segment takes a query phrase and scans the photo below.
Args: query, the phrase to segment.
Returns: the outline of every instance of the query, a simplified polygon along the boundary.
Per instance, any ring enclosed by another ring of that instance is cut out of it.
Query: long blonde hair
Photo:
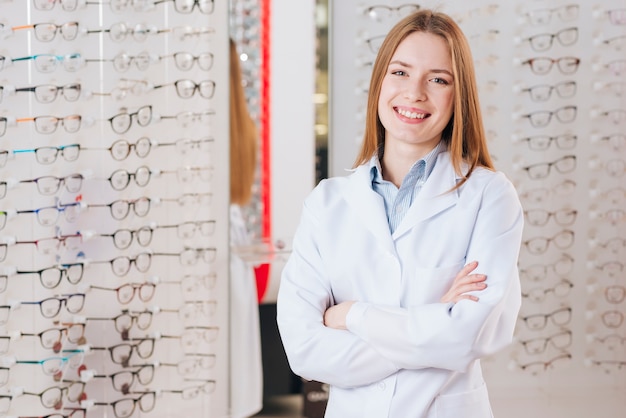
[[[254,121],[250,116],[243,87],[241,69],[236,45],[234,41],[230,38],[230,197],[231,203],[242,205],[249,203],[252,197],[256,168],[258,144],[258,132]]]
[[[468,42],[459,26],[446,14],[429,10],[420,10],[404,18],[391,29],[380,48],[373,67],[369,90],[364,138],[358,155],[355,161],[355,167],[369,161],[374,154],[385,145],[385,129],[378,116],[378,101],[384,76],[390,61],[398,45],[412,32],[424,32],[443,37],[451,50],[454,81],[454,112],[442,135],[442,140],[446,143],[454,169],[462,178],[457,187],[464,183],[471,174],[475,167],[480,166],[493,169],[493,164],[487,148],[477,90],[473,60]],[[469,167],[466,173],[461,172],[463,163],[467,163]]]

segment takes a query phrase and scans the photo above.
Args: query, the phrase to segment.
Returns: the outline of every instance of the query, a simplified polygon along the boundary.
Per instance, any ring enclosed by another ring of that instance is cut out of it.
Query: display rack
[[[76,418],[98,416],[159,416],[227,416],[229,407],[228,344],[228,192],[228,142],[228,10],[225,2],[209,0],[135,1],[18,0],[2,2],[0,53],[0,142],[2,194],[0,204],[2,252],[0,284],[0,416],[42,416],[56,412]]]

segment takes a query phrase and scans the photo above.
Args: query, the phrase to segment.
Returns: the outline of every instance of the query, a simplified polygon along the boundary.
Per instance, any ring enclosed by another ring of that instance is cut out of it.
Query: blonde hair
[[[256,169],[258,142],[258,132],[255,124],[249,113],[243,87],[239,57],[235,42],[230,38],[230,197],[231,203],[242,205],[249,203],[252,197],[252,187],[254,183]]]
[[[385,129],[378,116],[378,103],[382,82],[392,57],[399,44],[412,32],[425,32],[442,37],[446,42],[451,52],[454,81],[454,112],[442,135],[442,140],[446,143],[454,169],[462,178],[457,187],[464,183],[471,174],[475,167],[480,166],[493,169],[493,164],[487,148],[477,90],[473,60],[468,42],[459,26],[446,14],[429,10],[420,10],[398,22],[389,32],[380,48],[373,67],[369,90],[364,138],[358,155],[354,167],[365,163],[384,146],[385,136]],[[470,169],[465,173],[461,172],[463,163],[467,163]]]

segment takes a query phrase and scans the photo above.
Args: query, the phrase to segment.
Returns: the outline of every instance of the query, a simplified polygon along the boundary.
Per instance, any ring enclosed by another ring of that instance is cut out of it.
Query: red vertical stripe
[[[270,33],[271,29],[270,14],[271,0],[259,0],[260,10],[260,53],[261,57],[260,82],[260,128],[261,148],[260,152],[261,160],[261,200],[263,209],[262,218],[262,238],[269,242],[272,236],[271,225],[271,142],[271,101],[270,78],[270,56],[271,42]],[[268,286],[270,271],[270,264],[264,264],[256,267],[257,290],[259,303],[263,298]]]

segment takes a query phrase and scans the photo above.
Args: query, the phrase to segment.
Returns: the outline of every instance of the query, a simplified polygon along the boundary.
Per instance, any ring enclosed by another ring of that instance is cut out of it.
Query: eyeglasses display
[[[0,27],[0,36],[13,46],[0,54],[0,69],[6,81],[0,82],[0,166],[6,174],[0,181],[0,230],[0,327],[0,408],[7,417],[88,418],[91,412],[125,418],[138,414],[149,416],[176,411],[182,415],[224,415],[228,406],[223,396],[228,380],[227,356],[218,331],[225,324],[228,302],[224,300],[229,280],[217,280],[229,270],[218,258],[228,257],[227,207],[213,204],[225,200],[227,191],[222,182],[229,164],[223,157],[228,103],[227,64],[223,52],[228,35],[225,5],[210,0],[10,0]],[[155,407],[157,396],[164,402],[160,408]],[[164,363],[173,369],[156,371]],[[110,271],[101,267],[97,264],[110,264]]]

